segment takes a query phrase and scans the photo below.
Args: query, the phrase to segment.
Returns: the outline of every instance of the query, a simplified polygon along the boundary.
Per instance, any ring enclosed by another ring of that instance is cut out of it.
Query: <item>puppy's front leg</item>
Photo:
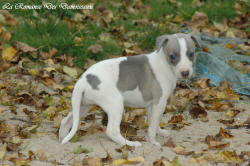
[[[157,132],[157,134],[161,135],[162,136],[167,137],[171,134],[170,133],[169,131],[165,129],[161,129],[159,125]],[[152,110],[152,106],[150,106],[146,108],[148,117],[148,123],[150,120],[151,116],[152,112],[151,114]]]
[[[158,132],[160,127],[159,126],[160,120],[163,113],[165,109],[166,104],[166,100],[165,99],[161,99],[157,104],[153,104],[152,107],[152,109],[149,114],[150,115],[149,120],[149,126],[148,131],[149,141],[153,144],[159,146],[160,146],[160,143],[156,141],[155,136],[156,138],[156,133]]]

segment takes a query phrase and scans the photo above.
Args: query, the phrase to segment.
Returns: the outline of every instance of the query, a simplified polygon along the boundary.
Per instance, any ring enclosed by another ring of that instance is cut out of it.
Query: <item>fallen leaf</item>
[[[48,54],[47,52],[40,52],[41,57],[44,59],[49,59],[55,55],[58,51],[56,48],[51,48],[53,49],[49,50]]]
[[[77,70],[74,68],[69,67],[65,66],[63,66],[63,72],[70,76],[74,78],[76,78],[78,73],[77,74]]]
[[[136,116],[142,116],[146,115],[146,110],[144,109],[136,109],[128,112],[128,117],[127,121],[133,121],[134,120]]]
[[[133,157],[126,159],[128,160],[124,159],[118,159],[114,160],[112,164],[115,166],[119,166],[125,164],[133,164],[140,163],[144,162],[144,158],[141,156],[137,156],[139,157]]]
[[[220,128],[219,135],[223,137],[224,138],[233,138],[234,136],[229,133],[226,129]]]
[[[121,125],[121,131],[122,135],[126,136],[124,137],[137,136],[137,131],[135,127],[131,126],[131,124],[130,123],[126,123],[122,122]]]
[[[207,27],[208,24],[209,26],[209,21],[208,17],[205,13],[197,11],[196,11],[192,17],[191,21],[188,22],[188,26],[189,25],[195,28],[202,28]]]
[[[226,115],[230,118],[234,118],[236,115],[240,113],[240,111],[236,109],[231,109],[233,110],[227,111]]]
[[[178,23],[182,23],[184,19],[183,15],[176,15],[172,20],[173,22]]]
[[[234,119],[221,119],[217,120],[217,121],[226,125],[229,125],[234,123]]]
[[[176,154],[183,155],[189,155],[194,154],[194,151],[190,151],[186,150],[186,148],[182,146],[179,145],[175,147],[174,146],[173,150]]]
[[[103,164],[101,158],[100,158],[96,156],[94,157],[88,157],[87,159],[83,159],[83,166],[103,166]]]
[[[25,43],[17,41],[16,41],[12,43],[14,44],[13,45],[17,51],[20,51],[24,53],[33,52],[38,50],[34,48]]]
[[[235,151],[231,152],[232,151],[222,151],[222,152],[211,154],[210,152],[208,155],[204,156],[204,160],[205,159],[211,162],[226,163],[237,163],[239,164],[243,162],[244,160],[243,156],[239,156]]]
[[[183,118],[181,114],[177,114],[179,115],[175,115],[171,117],[171,118],[168,122],[168,124],[174,124],[182,122]]]
[[[98,52],[103,52],[103,50],[102,46],[98,44],[94,44],[94,45],[89,46],[87,50],[88,51],[89,51],[95,54],[100,53]]]
[[[173,138],[171,136],[166,143],[165,142],[163,146],[168,146],[166,147],[172,148],[176,147],[176,146],[173,141]]]
[[[86,70],[91,66],[96,63],[96,61],[91,59],[87,59],[84,65],[83,69]]]
[[[230,145],[230,143],[228,142],[224,143],[226,142],[216,141],[210,141],[209,144],[209,149],[221,149],[227,147],[231,146]]]
[[[17,50],[11,46],[11,47],[6,48],[8,49],[3,50],[2,55],[2,59],[5,61],[12,61],[14,58],[17,52]]]
[[[173,166],[173,165],[166,157],[162,157],[162,158],[153,162],[153,166]]]
[[[207,113],[204,108],[201,107],[201,106],[197,104],[193,104],[193,106],[192,104],[189,110],[190,115],[194,118],[203,117],[207,117]]]
[[[103,127],[99,126],[95,123],[92,123],[90,127],[86,129],[86,130],[88,134],[94,134],[102,132],[106,131],[105,130]]]
[[[15,164],[18,166],[23,166],[28,165],[26,164],[30,162],[30,161],[26,159],[20,158],[16,158],[15,160]]]
[[[136,157],[132,157],[128,158],[128,161],[132,163],[133,164],[140,163],[144,162],[144,158],[142,156],[138,156]]]
[[[117,159],[113,161],[112,164],[112,165],[116,166],[120,166],[121,165],[126,164],[127,160],[123,159]]]
[[[204,79],[201,79],[195,82],[195,86],[196,88],[200,87],[204,89],[207,88],[208,88],[208,86],[210,82],[211,81],[207,78],[202,78]]]

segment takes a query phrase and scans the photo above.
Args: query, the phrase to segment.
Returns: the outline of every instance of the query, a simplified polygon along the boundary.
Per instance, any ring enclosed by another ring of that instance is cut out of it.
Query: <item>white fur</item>
[[[192,67],[192,63],[188,58],[186,55],[187,49],[187,47],[186,42],[184,38],[177,38],[180,46],[181,61],[177,64],[176,69],[178,77],[181,78],[181,72],[185,71],[189,71],[189,75],[188,77],[192,75],[193,71]]]
[[[135,142],[126,140],[120,133],[120,124],[125,105],[139,107],[145,107],[148,112],[148,118],[149,124],[148,133],[149,141],[157,146],[161,146],[155,139],[157,133],[166,136],[170,133],[166,130],[160,129],[159,124],[160,120],[165,108],[167,100],[175,88],[177,79],[179,77],[181,71],[192,70],[192,62],[189,61],[185,54],[186,49],[186,44],[184,39],[178,39],[181,47],[181,61],[177,64],[176,69],[177,73],[172,71],[172,67],[167,63],[165,55],[162,48],[158,53],[156,51],[146,55],[148,57],[149,63],[155,76],[159,83],[162,90],[162,95],[157,104],[152,101],[145,102],[137,86],[137,88],[131,91],[127,91],[123,93],[118,90],[116,84],[119,77],[119,63],[127,58],[125,57],[111,59],[102,61],[90,67],[77,82],[74,88],[72,96],[72,113],[70,113],[62,120],[59,132],[59,138],[62,143],[66,143],[73,137],[77,130],[80,117],[84,116],[88,112],[92,105],[97,104],[108,114],[108,123],[106,133],[111,139],[121,145],[140,146],[142,143],[135,141]],[[87,81],[85,76],[90,73],[93,73],[100,79],[101,83],[98,87],[98,90],[93,90]],[[82,99],[82,93],[84,94]],[[71,131],[69,131],[72,125]]]

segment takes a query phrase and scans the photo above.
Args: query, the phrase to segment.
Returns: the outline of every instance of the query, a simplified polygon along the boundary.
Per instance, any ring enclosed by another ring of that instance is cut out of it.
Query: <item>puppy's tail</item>
[[[72,95],[72,101],[71,106],[72,104],[72,109],[73,123],[72,128],[68,135],[62,140],[62,144],[67,143],[74,135],[77,131],[79,123],[80,116],[79,118],[80,110],[80,106],[82,98],[84,94],[82,87],[82,86],[79,85],[79,82],[77,82],[74,88]]]

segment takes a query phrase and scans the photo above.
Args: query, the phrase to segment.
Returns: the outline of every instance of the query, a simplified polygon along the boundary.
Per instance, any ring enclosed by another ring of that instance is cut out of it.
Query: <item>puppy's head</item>
[[[188,34],[184,34],[178,33],[180,34],[168,35],[164,35],[157,38],[156,42],[157,48],[157,52],[159,52],[162,48],[166,60],[173,70],[176,76],[180,79],[186,79],[191,77],[193,73],[193,65],[195,58],[195,54],[194,54],[196,46],[197,47],[201,47],[200,41],[199,40],[196,36]]]

